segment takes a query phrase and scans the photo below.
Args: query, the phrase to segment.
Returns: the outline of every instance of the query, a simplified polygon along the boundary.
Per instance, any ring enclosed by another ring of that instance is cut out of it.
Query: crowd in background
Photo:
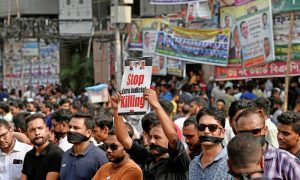
[[[144,95],[145,100],[149,102],[151,108],[146,115],[118,116],[118,104],[120,100],[120,93],[115,89],[116,84],[113,80],[109,85],[110,98],[108,102],[91,104],[85,91],[79,92],[57,85],[50,84],[33,89],[29,87],[24,94],[20,94],[13,89],[8,92],[3,88],[0,93],[0,175],[6,179],[136,179],[222,179],[245,178],[296,179],[300,177],[300,94],[299,77],[291,78],[288,95],[288,111],[283,112],[284,92],[283,80],[279,78],[256,79],[229,81],[215,81],[212,76],[206,83],[201,72],[190,71],[186,78],[180,79],[175,76],[168,78],[154,78],[150,88],[145,90]]]

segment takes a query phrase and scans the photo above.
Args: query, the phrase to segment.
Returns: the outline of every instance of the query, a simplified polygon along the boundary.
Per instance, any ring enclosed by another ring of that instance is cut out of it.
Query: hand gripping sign
[[[121,87],[121,100],[118,105],[118,109],[119,115],[138,114],[144,114],[148,111],[149,106],[148,102],[144,100],[143,94],[145,89],[150,88],[152,72],[152,57],[144,57],[140,58],[129,59],[125,60],[124,73],[122,78]]]

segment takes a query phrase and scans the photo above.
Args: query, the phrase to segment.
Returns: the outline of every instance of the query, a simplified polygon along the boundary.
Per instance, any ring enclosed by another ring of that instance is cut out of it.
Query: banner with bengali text
[[[286,73],[286,62],[279,61],[275,61],[264,65],[254,67],[246,68],[248,69],[235,68],[215,67],[215,79],[218,80],[234,80],[241,79],[256,78],[277,77],[284,77]],[[298,76],[300,73],[300,61],[292,61],[290,65],[290,76]]]
[[[175,4],[186,4],[192,2],[206,1],[208,0],[151,0],[150,3],[153,4],[162,4],[166,5]]]
[[[156,54],[172,58],[193,62],[197,63],[208,64],[223,66],[227,66],[228,57],[230,34],[230,30],[228,29],[217,30],[213,29],[207,30],[190,30],[183,28],[165,25],[163,31],[159,31],[157,35],[156,48]]]

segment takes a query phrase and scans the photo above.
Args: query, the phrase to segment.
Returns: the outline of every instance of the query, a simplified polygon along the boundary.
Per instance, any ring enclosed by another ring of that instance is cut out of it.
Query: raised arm
[[[147,100],[153,109],[156,113],[159,119],[164,132],[169,141],[169,145],[171,148],[175,148],[179,139],[178,138],[175,126],[173,122],[169,116],[167,114],[162,107],[159,102],[155,91],[151,89],[146,89],[144,94],[145,100]]]
[[[121,96],[121,95],[118,91],[116,94],[111,97],[111,104],[113,109],[114,119],[114,127],[116,132],[116,136],[118,140],[123,146],[126,149],[131,149],[133,141],[128,134],[126,126],[123,120],[123,117],[118,115],[118,104],[120,100]]]

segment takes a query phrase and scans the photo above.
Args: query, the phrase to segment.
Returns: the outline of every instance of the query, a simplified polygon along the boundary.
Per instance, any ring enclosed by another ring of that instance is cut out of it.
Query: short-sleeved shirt
[[[153,158],[152,154],[143,147],[138,144],[138,143],[134,141],[131,148],[128,152],[133,159],[141,165],[144,172],[144,179],[147,180],[166,180],[164,179],[181,180],[188,179],[188,169],[190,160],[184,147],[180,140],[179,139],[176,146],[173,150],[171,147],[168,147],[169,158],[163,158],[156,162]]]
[[[11,180],[20,179],[21,177],[21,173],[23,166],[24,160],[26,153],[32,149],[33,147],[24,143],[20,142],[19,141],[15,139],[15,144],[12,150],[7,154],[5,153],[0,150],[0,180]]]
[[[227,163],[228,156],[227,154],[227,150],[226,148],[222,149],[219,153],[211,163],[204,168],[201,166],[200,161],[201,156],[202,158],[203,153],[202,153],[198,156],[197,156],[191,161],[189,169],[189,180],[209,179],[212,180],[221,180],[219,179],[226,180],[230,180],[234,178],[229,174],[228,173],[229,169]]]
[[[78,179],[85,180],[89,180],[93,178],[99,168],[103,165],[108,162],[106,155],[104,151],[97,147],[91,142],[90,143],[85,150],[81,153],[77,155],[75,155],[74,151],[74,147],[73,147],[65,152],[62,158],[61,164],[60,177],[61,180],[74,180]]]
[[[127,159],[129,160],[122,165],[116,168],[113,168],[113,163],[111,162],[104,165],[98,170],[96,174],[93,178],[93,180],[104,180],[108,179],[113,180],[123,180],[121,179],[128,180],[142,180],[143,178],[142,172],[141,169],[133,160],[129,159]]]
[[[41,152],[38,156],[34,153],[36,153],[36,149],[35,147],[26,154],[23,167],[22,173],[26,175],[27,179],[34,180],[41,180],[46,179],[48,172],[58,172],[59,174],[60,170],[61,158],[63,154],[63,151],[58,147],[51,142],[41,151]]]

